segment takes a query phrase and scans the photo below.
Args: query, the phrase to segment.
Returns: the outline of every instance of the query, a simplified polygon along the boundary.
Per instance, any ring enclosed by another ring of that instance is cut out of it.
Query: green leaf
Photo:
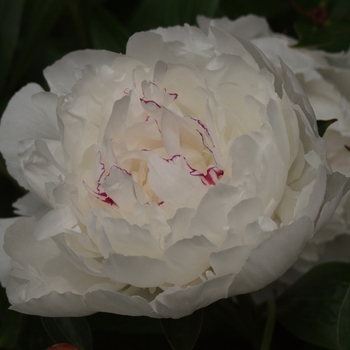
[[[328,263],[316,267],[302,277],[293,285],[282,294],[277,300],[277,316],[280,323],[295,336],[309,343],[325,348],[335,350],[350,350],[350,334],[349,330],[350,308],[350,264],[344,263]]]
[[[332,33],[328,30],[324,28],[318,28],[314,26],[310,23],[297,23],[293,26],[298,36],[299,40],[298,44],[294,46],[297,47],[320,48],[331,45],[333,41],[333,37]]]
[[[165,27],[177,25],[181,25],[185,23],[192,24],[190,25],[196,24],[196,16],[200,14],[209,17],[215,17],[221,0],[165,0],[167,1],[159,0],[145,0],[142,1],[134,14],[130,24],[130,27],[135,31],[151,29],[162,26]]]
[[[332,19],[350,19],[350,11],[349,0],[340,0],[336,1],[332,8],[331,13],[331,15],[330,13]]]
[[[197,340],[201,330],[202,325],[203,313],[203,309],[201,309],[196,311],[192,314],[188,316],[178,319],[162,319],[161,321],[164,333],[167,339],[173,350],[192,350]]]
[[[344,50],[348,50],[350,43],[350,21],[331,20],[326,23],[328,24],[321,27],[314,26],[310,23],[297,23],[293,26],[299,38],[299,43],[294,47],[322,48],[324,50],[331,52],[338,52]]]
[[[25,316],[17,312],[8,309],[5,313],[3,321],[1,326],[0,333],[0,348],[13,348],[18,342],[19,337],[23,320]]]
[[[112,14],[101,7],[95,7],[89,22],[90,31],[92,42],[93,48],[100,49],[104,49],[109,50],[120,53],[125,53],[126,45],[127,41],[131,34],[125,27],[121,25],[118,21]]]
[[[320,136],[323,137],[325,132],[326,132],[327,128],[335,122],[338,120],[336,119],[332,119],[328,120],[317,120],[317,124],[318,130]]]
[[[28,13],[26,13],[26,25],[24,29],[25,33],[21,47],[19,49],[19,56],[13,67],[12,74],[12,78],[9,85],[9,89],[10,91],[14,89],[22,77],[26,72],[35,56],[39,47],[44,43],[52,28],[60,16],[63,10],[67,4],[67,0],[32,0],[27,2],[28,8]]]
[[[11,66],[14,53],[17,46],[18,39],[20,31],[21,22],[24,4],[24,0],[0,0],[0,12],[1,16],[0,27],[0,60],[1,64],[0,75],[0,94],[3,88]]]
[[[74,318],[46,318],[42,317],[42,321],[46,331],[50,336],[54,342],[59,343],[67,343],[75,345],[85,350],[93,350],[92,339],[89,326],[87,322],[84,317]]]
[[[228,0],[221,0],[220,4],[223,11],[225,15],[233,19],[238,17],[252,13],[259,16],[263,16],[267,18],[280,17],[289,9],[290,5],[289,1],[263,0],[265,1],[257,0],[234,0],[236,1]]]

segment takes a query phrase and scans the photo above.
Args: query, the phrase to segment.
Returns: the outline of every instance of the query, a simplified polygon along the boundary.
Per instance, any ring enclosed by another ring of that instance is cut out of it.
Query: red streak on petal
[[[178,94],[176,93],[169,93],[169,95],[174,97],[174,101],[175,100],[178,98]]]
[[[187,165],[190,170],[189,172],[192,176],[196,176],[200,177],[202,184],[207,186],[208,185],[214,186],[220,179],[224,174],[224,171],[216,166],[211,166],[207,168],[207,170],[206,174],[205,174],[190,166],[185,157],[179,154],[177,154],[168,159],[163,158],[167,163],[173,162],[177,158],[183,158],[186,162]]]
[[[102,157],[101,152],[98,152],[99,156],[100,173],[97,182],[96,191],[93,190],[83,181],[84,186],[90,194],[91,194],[96,198],[107,204],[118,206],[108,195],[106,192],[102,192],[100,188],[101,184],[101,180],[105,172],[105,165],[102,161]],[[109,173],[103,178],[105,179],[109,174]]]
[[[191,175],[200,177],[201,181],[204,185],[209,185],[214,186],[220,179],[224,174],[224,171],[220,169],[216,166],[212,166],[207,169],[207,173],[206,174],[196,171],[198,170],[193,169],[190,173]]]
[[[216,161],[214,155],[213,151],[210,148],[207,144],[205,140],[204,136],[199,130],[195,130],[199,133],[202,140],[203,144],[212,155],[213,156],[215,161]],[[215,147],[214,144],[213,147]]]
[[[161,105],[160,105],[153,100],[145,100],[144,98],[140,98],[140,101],[146,104],[146,105],[149,104],[155,105],[157,108],[161,108]]]
[[[83,183],[83,184],[87,191],[96,198],[105,203],[119,207],[107,194],[106,192],[101,192],[99,188],[100,184],[98,184],[97,189],[97,191],[92,190],[85,182],[84,180]]]
[[[210,140],[213,145],[213,147],[215,147],[214,143],[211,137],[209,130],[205,124],[200,120],[191,116],[190,115],[190,119],[191,119],[198,123],[205,132],[206,135]],[[199,132],[198,129],[197,131]]]
[[[108,204],[113,205],[117,205],[107,194],[106,192],[103,192],[99,194],[101,196],[105,198],[103,199],[102,200],[102,201]]]

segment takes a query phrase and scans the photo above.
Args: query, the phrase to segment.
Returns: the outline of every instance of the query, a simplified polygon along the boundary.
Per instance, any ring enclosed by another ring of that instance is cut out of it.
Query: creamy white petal
[[[104,290],[103,287],[99,290],[97,285],[96,290],[92,290],[85,294],[85,301],[88,306],[98,312],[116,313],[116,314],[132,316],[144,316],[155,317],[160,318],[161,316],[154,311],[147,300],[137,295],[133,296],[124,295],[124,294],[109,290]]]
[[[10,301],[13,305],[26,303],[33,299],[38,299],[53,292],[58,294],[71,293],[81,296],[88,288],[97,283],[102,283],[108,280],[101,277],[95,277],[76,268],[60,251],[56,245],[50,238],[38,242],[33,236],[36,222],[28,218],[19,218],[7,231],[4,248],[6,253],[11,259],[11,263],[12,269],[7,281],[7,289]],[[77,304],[77,307],[82,307]]]
[[[209,257],[212,252],[217,250],[218,248],[213,244],[203,235],[199,236],[195,236],[189,239],[184,239],[177,242],[168,248],[165,252],[162,259],[166,262],[169,269],[169,273],[167,277],[167,282],[172,284],[183,285],[196,279],[209,268]]]
[[[6,281],[9,273],[11,269],[10,258],[6,253],[4,250],[4,238],[7,228],[11,226],[18,218],[10,218],[6,219],[0,219],[0,281],[3,287],[7,286],[6,285]]]
[[[18,157],[19,149],[19,142],[25,140],[47,139],[58,140],[59,136],[57,125],[56,110],[57,96],[48,93],[44,93],[41,87],[35,84],[28,84],[14,95],[7,107],[1,119],[0,138],[0,149],[6,161],[7,167],[9,172],[22,186],[27,188],[27,181],[24,176],[20,164],[20,158]]]
[[[160,260],[151,258],[144,256],[126,256],[119,254],[112,254],[103,262],[101,271],[103,275],[107,276],[114,281],[128,284],[142,288],[149,288],[156,287],[163,284],[166,280],[168,273],[167,264]]]
[[[186,237],[190,237],[202,235],[215,244],[220,245],[221,241],[226,234],[225,226],[227,226],[228,222],[227,216],[230,211],[240,200],[237,189],[235,187],[223,184],[218,184],[206,193],[198,207],[196,214],[192,220],[189,229],[187,230]]]
[[[13,207],[15,208],[14,213],[21,216],[33,216],[37,219],[39,219],[46,214],[48,214],[46,213],[52,209],[49,207],[43,202],[30,192],[25,195],[17,200],[17,201],[13,203]]]
[[[68,54],[61,59],[57,61],[52,65],[44,70],[44,75],[50,87],[51,91],[57,94],[69,93],[72,88],[81,77],[81,71],[87,66],[94,68],[100,67],[104,65],[110,66],[118,56],[118,54],[103,50],[83,50],[81,51],[76,51]]]
[[[225,298],[229,295],[228,290],[229,286],[233,279],[233,275],[229,275],[216,278],[210,279],[199,284],[199,285],[188,287],[184,289],[176,286],[168,289],[157,297],[154,301],[154,307],[159,315],[162,317],[175,319],[183,317],[190,314],[194,311],[204,307],[215,301]]]
[[[77,295],[71,292],[60,293],[53,291],[48,294],[44,295],[39,298],[33,298],[26,302],[20,302],[15,305],[10,307],[11,310],[17,311],[25,314],[36,315],[46,317],[78,317],[90,315],[96,311],[91,308],[87,307],[85,303],[82,295]]]
[[[242,294],[260,289],[272,282],[283,274],[289,267],[291,262],[295,262],[311,235],[313,230],[313,224],[310,218],[304,217],[291,224],[283,227],[274,231],[270,237],[264,241],[251,251],[247,260],[239,273],[234,279],[229,289],[229,294],[232,295]]]
[[[64,207],[57,209],[51,210],[36,223],[35,228],[33,235],[38,241],[48,238],[65,231],[74,228],[78,223],[76,218],[70,207]]]

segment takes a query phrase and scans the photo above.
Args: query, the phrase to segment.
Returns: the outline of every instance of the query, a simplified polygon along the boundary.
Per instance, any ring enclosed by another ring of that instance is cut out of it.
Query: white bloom
[[[129,315],[145,315],[153,317],[182,317],[221,298],[257,290],[280,277],[295,261],[308,240],[328,221],[348,185],[344,176],[331,172],[325,157],[324,141],[317,135],[316,120],[307,99],[294,76],[285,66],[275,68],[251,43],[234,37],[222,30],[212,27],[207,36],[194,27],[184,26],[135,34],[129,39],[126,56],[104,51],[82,51],[71,53],[44,71],[51,90],[45,93],[38,85],[29,84],[14,96],[3,115],[0,131],[0,145],[10,173],[31,192],[15,204],[21,218],[0,223],[5,249],[0,255],[7,265],[0,271],[13,309],[26,313],[51,316],[80,316],[100,311]]]
[[[338,121],[330,126],[324,136],[326,143],[327,157],[333,170],[350,177],[350,152],[345,146],[350,147],[350,52],[332,54],[319,50],[311,50],[291,47],[296,44],[296,40],[284,35],[273,33],[270,29],[265,19],[253,15],[249,15],[232,21],[226,18],[212,20],[199,16],[198,21],[202,30],[207,32],[209,24],[251,40],[271,61],[278,65],[278,61],[282,59],[291,69],[298,79],[307,95],[318,119],[325,120],[336,118]],[[339,261],[350,262],[350,197],[347,193],[342,200],[330,222],[325,228],[317,233],[304,249],[299,259],[282,279],[285,283],[290,283],[317,264],[329,261]]]

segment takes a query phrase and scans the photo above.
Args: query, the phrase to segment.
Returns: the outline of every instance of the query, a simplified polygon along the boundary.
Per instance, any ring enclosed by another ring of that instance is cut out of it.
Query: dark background
[[[349,49],[350,43],[350,0],[331,0],[327,1],[305,0],[296,1],[282,0],[133,0],[126,1],[114,0],[0,0],[0,116],[15,92],[29,82],[35,82],[48,89],[42,74],[43,69],[69,52],[84,48],[103,49],[124,53],[127,40],[134,32],[187,23],[195,26],[197,14],[202,14],[212,18],[226,16],[232,19],[251,13],[266,17],[274,31],[298,38],[300,47],[319,48],[333,52]],[[93,332],[95,349],[166,349],[170,348],[162,332],[161,324],[158,320],[98,314],[87,318]],[[232,315],[228,316],[225,307],[216,305],[205,310],[203,322],[203,330],[194,349],[255,349],[262,339],[247,341],[247,335],[251,331],[252,337],[261,338],[266,318],[265,306],[258,310],[245,305],[241,329],[232,326]],[[45,332],[42,321],[39,317],[25,316],[14,313],[8,314],[6,297],[2,291],[0,302],[0,349],[21,349],[40,350],[54,343]],[[12,206],[14,200],[25,193],[7,173],[4,161],[0,157],[0,217],[13,217]],[[300,341],[277,324],[272,349],[322,349]]]

